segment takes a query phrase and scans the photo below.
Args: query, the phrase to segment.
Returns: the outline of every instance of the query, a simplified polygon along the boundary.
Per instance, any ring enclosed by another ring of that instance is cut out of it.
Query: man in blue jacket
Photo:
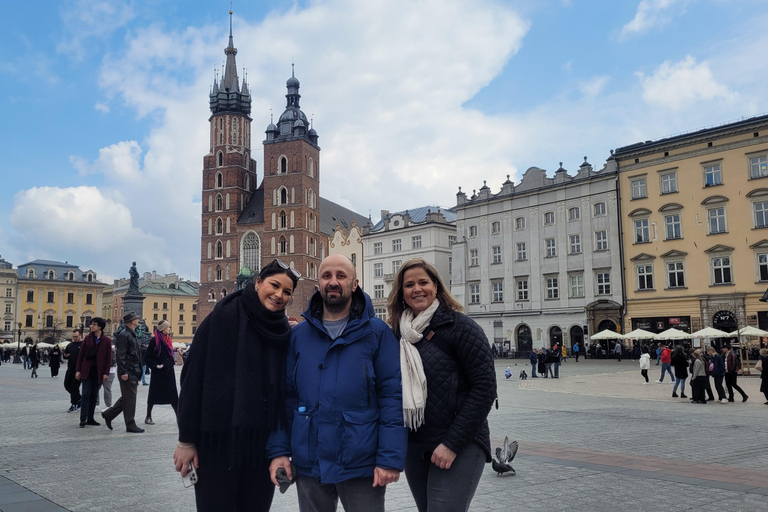
[[[385,322],[375,317],[371,299],[358,286],[355,269],[350,260],[342,255],[331,255],[319,267],[318,291],[312,297],[303,322],[293,329],[287,360],[288,427],[273,434],[267,446],[272,480],[277,485],[276,470],[283,467],[289,479],[296,478],[300,511],[335,512],[339,498],[347,512],[384,512],[385,486],[398,480],[403,469],[407,447],[407,431],[404,425],[402,406],[399,343]],[[291,462],[297,474],[292,473]]]

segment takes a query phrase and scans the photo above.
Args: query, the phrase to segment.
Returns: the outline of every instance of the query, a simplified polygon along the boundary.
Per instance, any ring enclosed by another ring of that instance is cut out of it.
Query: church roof
[[[239,224],[259,224],[264,222],[264,189],[260,187],[254,191],[253,195],[246,205],[237,222]]]
[[[29,268],[33,268],[35,273],[35,279],[47,279],[45,272],[53,269],[55,277],[54,281],[67,281],[67,274],[70,270],[74,272],[75,282],[86,282],[86,275],[87,271],[82,271],[79,266],[59,261],[38,259],[30,262],[19,265],[18,268],[19,279],[27,279],[26,274]],[[93,276],[93,283],[98,283],[95,272],[89,271]]]
[[[320,197],[320,231],[328,236],[332,236],[338,223],[347,229],[351,227],[353,219],[361,229],[367,221],[366,217],[322,197]]]
[[[456,212],[452,209],[433,205],[429,206],[425,206],[398,212],[391,212],[386,216],[378,221],[371,229],[372,233],[378,231],[384,228],[386,219],[395,216],[402,216],[408,213],[413,224],[420,224],[426,222],[426,217],[429,212],[436,213],[441,213],[448,223],[452,223],[456,222],[457,216]]]

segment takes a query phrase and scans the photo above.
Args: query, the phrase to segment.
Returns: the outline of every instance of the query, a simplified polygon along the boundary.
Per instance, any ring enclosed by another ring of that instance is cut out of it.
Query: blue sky
[[[260,141],[272,110],[277,117],[284,108],[285,81],[295,60],[305,114],[313,116],[321,147],[321,195],[378,220],[381,208],[394,211],[430,204],[454,206],[457,187],[469,192],[486,182],[496,192],[509,173],[514,181],[531,165],[554,171],[560,162],[574,173],[586,155],[594,167],[601,167],[613,148],[768,112],[767,2],[763,0],[638,0],[617,2],[566,0],[337,0],[248,2],[234,1],[234,34],[238,66],[246,70],[253,98],[253,139],[262,177]],[[4,141],[0,188],[0,255],[17,265],[35,259],[67,260],[97,272],[103,281],[126,275],[131,261],[136,260],[140,271],[176,272],[184,278],[198,279],[202,157],[208,152],[208,92],[227,42],[229,2],[63,0],[6,3],[0,23],[0,135]]]

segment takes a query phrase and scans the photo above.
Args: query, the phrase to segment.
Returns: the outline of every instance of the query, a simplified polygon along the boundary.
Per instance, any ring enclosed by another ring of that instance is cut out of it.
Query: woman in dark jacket
[[[725,391],[723,387],[723,382],[725,374],[725,365],[723,359],[717,352],[715,348],[710,346],[711,347],[707,347],[707,352],[709,356],[709,361],[712,366],[712,370],[709,372],[714,381],[716,392],[717,390],[718,400],[722,403],[727,403],[727,399]]]
[[[546,349],[542,348],[537,354],[538,362],[537,368],[540,374],[542,374],[544,378],[547,378],[547,366],[546,368],[547,353]]]
[[[52,379],[58,376],[61,360],[61,349],[59,345],[55,345],[51,350],[50,355],[50,360],[49,365]]]
[[[265,447],[269,434],[285,423],[285,363],[291,330],[285,311],[300,276],[298,272],[280,260],[275,260],[261,270],[255,284],[247,282],[243,289],[229,294],[217,303],[214,309],[201,323],[195,335],[181,374],[181,388],[178,405],[179,440],[174,455],[175,468],[186,477],[191,463],[197,471],[195,490],[197,511],[268,511],[271,505],[275,487],[271,481]]]
[[[36,345],[29,348],[28,352],[30,360],[30,366],[32,370],[31,378],[38,378],[37,371],[39,365],[40,357]]]
[[[410,429],[405,471],[408,483],[419,511],[463,512],[468,510],[486,463],[491,461],[490,436],[487,418],[496,395],[496,375],[490,345],[482,329],[471,319],[461,312],[462,307],[448,292],[434,267],[423,259],[411,259],[400,268],[388,300],[388,321],[401,342],[404,420]]]
[[[153,425],[152,410],[154,405],[170,404],[177,415],[178,395],[176,384],[176,376],[174,368],[173,348],[170,333],[170,323],[163,319],[156,329],[153,338],[150,342],[144,357],[144,364],[150,368],[152,376],[150,383],[147,401],[147,409],[145,424]]]
[[[688,376],[688,367],[689,363],[682,346],[677,346],[671,358],[671,364],[674,369],[675,379],[672,395],[672,397],[678,397],[676,392],[679,384],[680,386],[680,398],[688,398],[685,394],[685,382]]]

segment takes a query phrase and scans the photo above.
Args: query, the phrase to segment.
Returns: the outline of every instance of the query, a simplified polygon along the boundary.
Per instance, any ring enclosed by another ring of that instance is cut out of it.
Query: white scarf
[[[413,311],[407,307],[400,318],[399,327],[401,336],[400,343],[400,353],[402,388],[403,412],[405,425],[411,430],[415,430],[424,423],[424,415],[427,393],[427,383],[420,354],[414,345],[423,339],[422,331],[428,326],[439,305],[439,300],[435,299],[429,307],[421,312],[414,318]]]

